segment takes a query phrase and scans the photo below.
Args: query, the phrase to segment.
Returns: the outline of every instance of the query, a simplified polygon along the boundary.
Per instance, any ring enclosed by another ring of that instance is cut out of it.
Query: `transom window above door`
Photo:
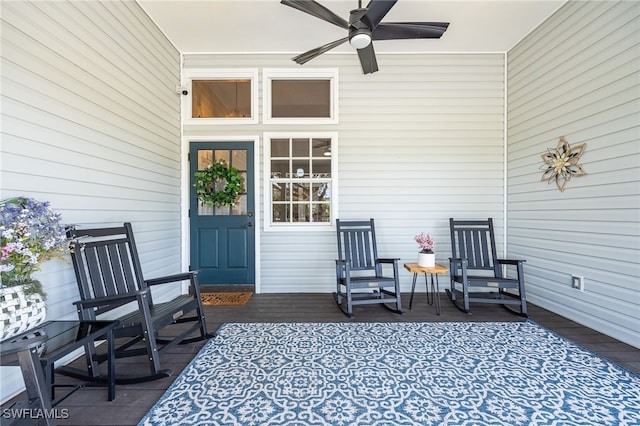
[[[192,80],[192,118],[250,118],[252,114],[251,105],[251,81],[246,79],[240,79],[236,80]]]
[[[258,123],[257,100],[257,70],[244,70],[231,69],[227,70],[185,70],[186,86],[187,95],[183,95],[183,100],[184,121],[189,124],[229,124]]]
[[[338,123],[338,108],[337,101],[338,73],[337,69],[307,69],[303,70],[295,69],[264,69],[263,74],[263,117],[264,123],[301,124],[333,124]]]
[[[286,134],[267,133],[264,138],[265,154],[265,186],[269,195],[265,196],[265,230],[283,229],[281,230],[304,229],[320,226],[331,227],[336,216],[337,204],[337,170],[335,152],[337,148],[337,135],[332,133]]]

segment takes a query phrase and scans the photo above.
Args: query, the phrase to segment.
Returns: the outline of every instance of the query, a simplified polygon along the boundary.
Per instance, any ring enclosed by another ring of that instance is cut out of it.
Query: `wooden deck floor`
[[[496,305],[474,305],[472,315],[466,315],[458,310],[441,294],[442,312],[438,317],[433,307],[427,304],[423,286],[422,293],[416,294],[412,310],[408,310],[409,295],[403,295],[404,315],[397,315],[378,305],[355,307],[354,318],[349,319],[338,310],[330,294],[267,294],[253,295],[246,305],[238,307],[205,307],[209,330],[214,331],[225,322],[422,322],[449,321],[522,321],[523,319]],[[58,419],[58,425],[135,425],[162,395],[176,377],[201,348],[204,342],[179,346],[162,356],[163,368],[173,369],[173,375],[167,378],[145,383],[116,386],[116,401],[108,402],[105,388],[81,388],[55,408],[68,410],[68,419]],[[640,374],[640,350],[533,305],[529,304],[530,318],[545,327],[635,372]],[[145,372],[147,367],[143,359],[131,358],[118,361],[117,368],[122,373]],[[73,380],[58,375],[57,382]],[[24,398],[24,394],[18,396],[13,400]]]

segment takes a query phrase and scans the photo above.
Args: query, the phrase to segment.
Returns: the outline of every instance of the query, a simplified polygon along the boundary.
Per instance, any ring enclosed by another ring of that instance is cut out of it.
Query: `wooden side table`
[[[404,266],[406,270],[413,274],[413,280],[409,306],[410,311],[411,310],[415,289],[417,277],[419,273],[424,273],[427,298],[427,303],[436,305],[435,306],[437,316],[441,314],[439,291],[438,274],[445,274],[449,272],[448,268],[440,264],[435,264],[435,266],[431,268],[427,268],[419,266],[418,263],[405,263]],[[427,278],[428,273],[431,277],[431,292],[434,297],[430,297],[429,287]],[[434,280],[434,275],[435,277],[435,283]]]

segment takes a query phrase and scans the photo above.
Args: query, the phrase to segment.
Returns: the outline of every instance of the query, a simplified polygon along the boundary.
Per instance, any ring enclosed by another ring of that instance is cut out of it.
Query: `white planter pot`
[[[418,255],[418,265],[421,267],[427,268],[431,268],[435,267],[435,254],[433,253],[425,253],[419,252]]]
[[[44,321],[46,314],[46,305],[40,294],[25,295],[22,286],[16,286],[14,287],[4,287],[0,288],[0,340],[6,339],[35,327]]]

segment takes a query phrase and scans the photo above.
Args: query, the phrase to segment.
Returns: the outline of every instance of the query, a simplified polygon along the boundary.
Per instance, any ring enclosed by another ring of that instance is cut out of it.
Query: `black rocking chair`
[[[88,229],[72,229],[67,232],[71,243],[71,256],[79,289],[81,300],[75,302],[80,320],[94,320],[102,318],[118,319],[120,323],[114,331],[117,345],[115,358],[144,355],[149,362],[149,374],[126,376],[116,375],[116,383],[126,384],[147,381],[169,376],[172,371],[161,368],[160,354],[179,343],[187,343],[212,337],[207,331],[196,272],[188,272],[148,280],[144,280],[130,222],[120,227]],[[60,372],[69,376],[96,381],[104,380],[99,371],[99,363],[107,359],[105,354],[96,354],[95,347],[89,345],[85,349],[89,374],[79,373],[77,369],[63,367]],[[158,303],[153,302],[150,286],[163,284],[180,285],[186,281],[190,284],[190,295],[180,295],[166,302]],[[131,307],[122,311],[122,307],[128,303]],[[185,323],[190,325],[177,325]]]
[[[378,258],[374,223],[374,219],[358,221],[342,221],[336,219],[337,229],[338,258],[336,262],[336,270],[337,290],[333,295],[340,309],[349,317],[353,316],[353,306],[368,304],[381,304],[396,313],[402,314],[398,266],[398,258]],[[387,271],[387,275],[382,274]]]
[[[522,316],[527,316],[523,265],[525,260],[497,259],[493,223],[492,219],[482,220],[455,220],[451,217],[450,224],[452,255],[450,259],[450,289],[445,290],[452,302],[465,313],[471,313],[470,303],[490,303],[501,304],[506,308]],[[509,278],[503,275],[503,265],[511,266],[515,271],[515,278]],[[484,290],[471,293],[471,288]],[[517,305],[519,309],[511,309],[512,305]]]

